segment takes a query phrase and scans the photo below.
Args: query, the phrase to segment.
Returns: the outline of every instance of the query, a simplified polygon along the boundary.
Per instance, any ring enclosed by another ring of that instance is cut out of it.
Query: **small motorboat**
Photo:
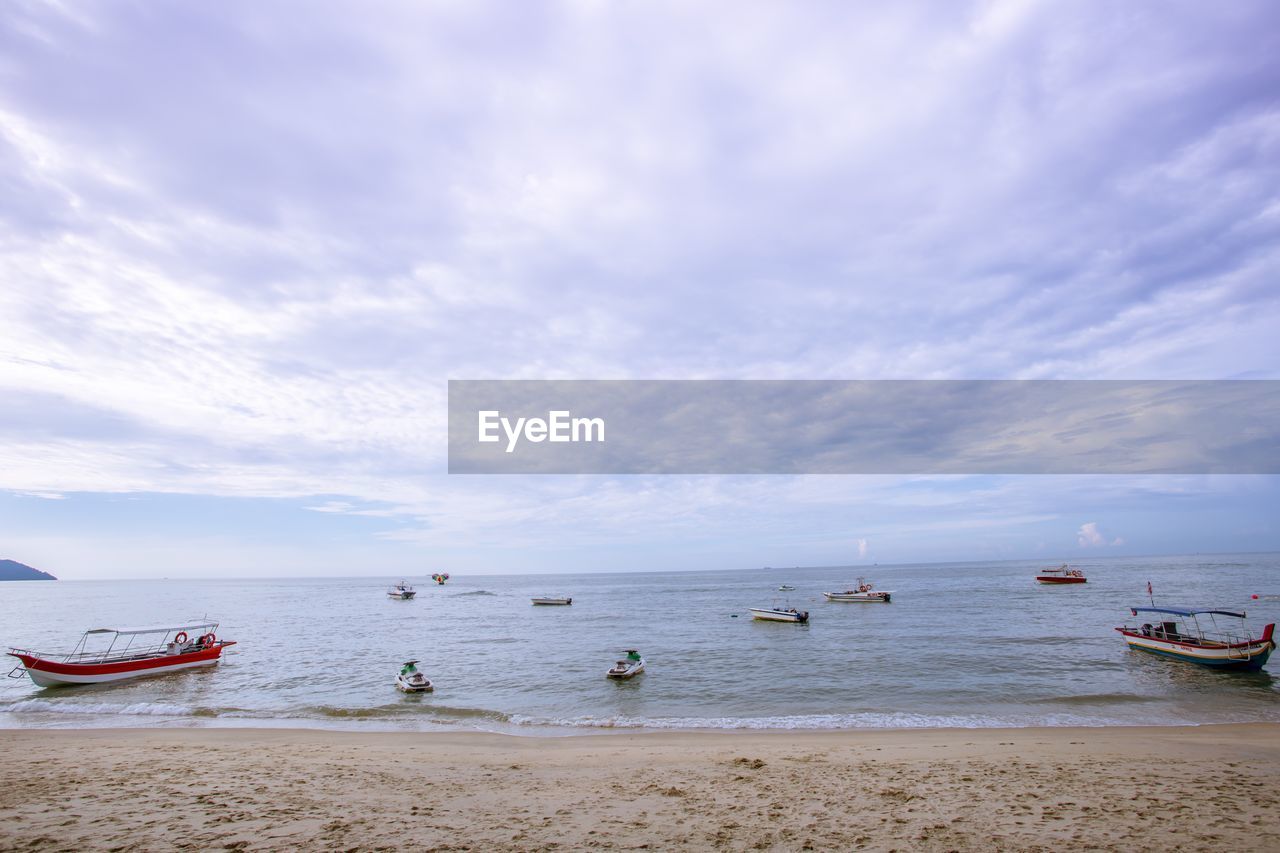
[[[398,690],[408,693],[433,692],[433,683],[415,666],[419,661],[411,660],[405,663],[396,678],[395,685]]]
[[[572,605],[572,597],[535,597],[531,599],[533,605],[556,606],[556,605],[563,606]]]
[[[795,586],[787,584],[783,584],[778,587],[778,591],[795,591]]]
[[[643,672],[645,667],[645,661],[635,649],[627,649],[625,658],[617,661],[606,673],[607,677],[613,679],[629,679]]]
[[[439,585],[443,585],[448,580],[450,576],[448,573],[435,573],[431,575],[431,579]]]
[[[1203,608],[1161,607],[1130,607],[1131,615],[1155,614],[1158,620],[1135,627],[1125,626],[1114,629],[1123,635],[1129,647],[1188,662],[1225,669],[1258,670],[1265,665],[1276,645],[1273,637],[1275,624],[1266,624],[1260,637],[1252,637],[1242,612]],[[1225,627],[1218,627],[1216,617],[1240,620]],[[1210,620],[1207,628],[1200,623],[1200,616]]]
[[[403,579],[398,583],[390,587],[387,592],[388,597],[399,600],[411,600],[416,594],[416,590]]]
[[[234,645],[236,641],[220,640],[215,635],[217,622],[201,622],[168,627],[115,629],[101,628],[86,631],[72,652],[64,654],[48,654],[12,647],[8,653],[22,662],[8,674],[16,679],[28,674],[36,685],[43,687],[111,682],[142,676],[161,674],[194,667],[217,664],[224,648]]]
[[[750,608],[753,618],[758,620],[800,623],[807,623],[809,616],[808,611],[800,611],[795,608]]]
[[[890,603],[893,591],[875,590],[872,584],[859,577],[857,587],[840,592],[823,592],[824,597],[829,601]]]
[[[1082,584],[1088,582],[1082,570],[1064,564],[1059,567],[1042,569],[1036,577],[1037,582],[1044,584]]]

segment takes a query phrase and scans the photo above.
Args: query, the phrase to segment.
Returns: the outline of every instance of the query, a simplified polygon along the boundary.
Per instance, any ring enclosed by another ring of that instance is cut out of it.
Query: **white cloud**
[[[435,541],[452,531],[484,529],[532,538],[569,521],[603,535],[638,522],[663,530],[676,506],[701,522],[737,523],[767,488],[747,482],[648,481],[640,492],[614,481],[481,482],[444,478],[445,380],[450,377],[843,378],[1280,376],[1280,303],[1271,284],[1280,261],[1280,119],[1269,86],[1272,46],[1248,5],[1229,14],[1192,3],[1116,16],[1105,6],[987,3],[932,6],[607,4],[550,6],[414,5],[370,15],[336,5],[301,30],[286,8],[234,3],[177,12],[27,6],[8,15],[0,119],[0,394],[39,396],[46,430],[0,432],[0,487],[38,492],[139,491],[336,498],[321,511],[400,514],[413,523],[389,535]],[[792,507],[856,504],[872,492],[901,519],[938,504],[940,530],[988,529],[1055,518],[1061,511],[1008,484],[976,497],[900,478],[859,484],[771,481]],[[869,530],[882,557],[894,519]],[[1107,541],[1091,521],[1077,537],[1093,548]]]
[[[1113,547],[1124,545],[1126,540],[1122,537],[1116,537],[1109,542],[1096,522],[1089,522],[1082,525],[1077,532],[1078,545],[1083,548],[1102,547],[1109,545]]]

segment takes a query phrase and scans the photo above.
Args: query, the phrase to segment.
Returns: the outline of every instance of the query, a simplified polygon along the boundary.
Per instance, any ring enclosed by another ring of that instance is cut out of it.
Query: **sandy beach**
[[[698,732],[610,734],[562,738],[463,733],[412,734],[250,729],[10,730],[1,732],[0,847],[7,849],[375,849],[506,850],[594,848],[661,849],[1073,850],[1077,849],[1280,850],[1280,724],[1248,724],[1205,727],[710,733]]]

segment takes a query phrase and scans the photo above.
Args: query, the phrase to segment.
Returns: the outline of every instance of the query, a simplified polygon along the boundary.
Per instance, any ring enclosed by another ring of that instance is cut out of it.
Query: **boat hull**
[[[787,611],[778,611],[766,609],[758,609],[752,608],[750,611],[754,619],[765,621],[772,621],[794,623],[807,623],[808,619],[808,612],[803,612],[795,613]]]
[[[572,603],[572,598],[534,598],[531,603],[536,606],[570,606]]]
[[[223,647],[234,643],[225,641],[210,649],[178,655],[167,655],[137,660],[100,663],[64,663],[21,653],[9,653],[21,660],[27,673],[35,684],[42,687],[51,687],[106,683],[134,678],[165,674],[186,669],[217,664]]]
[[[388,597],[395,600],[410,600],[414,598],[416,593],[415,592],[401,593],[388,592]]]
[[[1086,583],[1087,579],[1083,577],[1065,577],[1043,576],[1036,576],[1036,582],[1049,585],[1080,584]]]
[[[1265,665],[1276,645],[1270,637],[1270,630],[1261,639],[1227,645],[1202,645],[1155,638],[1138,632],[1117,628],[1131,648],[1182,661],[1220,669],[1255,671],[1260,669]]]

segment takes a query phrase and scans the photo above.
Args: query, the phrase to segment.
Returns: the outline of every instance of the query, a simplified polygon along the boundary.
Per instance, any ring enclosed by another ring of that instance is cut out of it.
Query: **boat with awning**
[[[71,653],[49,654],[26,649],[11,648],[8,653],[22,661],[8,675],[17,678],[28,675],[34,683],[43,687],[110,682],[142,676],[166,673],[188,668],[217,664],[224,648],[234,645],[236,641],[220,640],[216,634],[218,622],[195,621],[172,626],[125,628],[98,628],[87,630]]]
[[[1151,606],[1130,608],[1131,615],[1146,620],[1135,626],[1117,627],[1131,649],[1137,649],[1184,661],[1226,669],[1258,670],[1265,665],[1276,645],[1273,638],[1275,623],[1265,625],[1261,637],[1252,636],[1248,628],[1244,611],[1209,608]]]

